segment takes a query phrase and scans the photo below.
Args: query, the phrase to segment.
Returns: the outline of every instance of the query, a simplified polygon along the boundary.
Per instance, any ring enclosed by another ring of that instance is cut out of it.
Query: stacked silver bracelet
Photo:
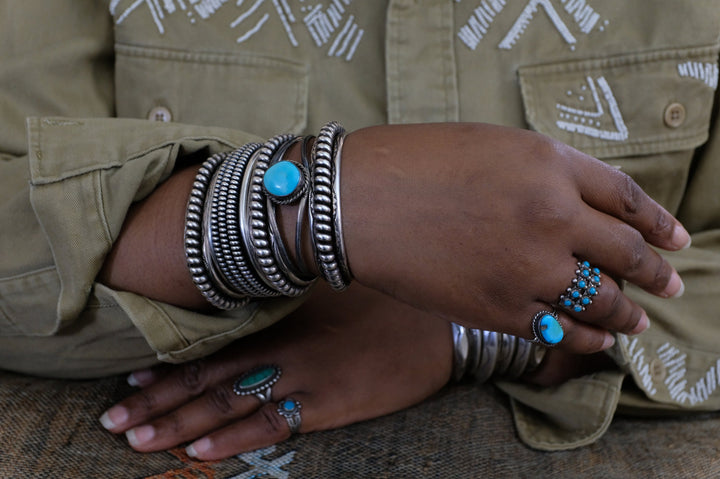
[[[279,135],[262,144],[249,143],[234,151],[214,155],[201,166],[193,184],[186,214],[184,242],[187,262],[193,281],[207,300],[219,309],[234,309],[245,304],[252,298],[302,295],[316,279],[303,260],[301,234],[306,212],[310,228],[310,238],[318,271],[335,289],[342,290],[348,286],[352,278],[347,262],[342,233],[342,221],[340,212],[339,177],[341,154],[345,131],[339,124],[333,122],[323,127],[308,159],[307,146],[313,137],[305,137],[302,144],[302,164],[290,162],[283,159],[287,150],[302,139],[293,135]],[[277,205],[298,203],[299,209],[296,228],[295,261],[290,255],[281,237],[276,216]],[[266,176],[278,181],[268,187]],[[288,170],[294,183],[286,181]],[[266,175],[274,167],[273,175]]]
[[[336,122],[330,122],[322,128],[316,140],[312,154],[313,162],[311,170],[311,188],[309,198],[311,240],[318,267],[323,277],[334,290],[341,291],[348,287],[352,277],[347,261],[342,230],[342,220],[340,204],[340,175],[341,153],[345,135],[345,129]]]
[[[452,331],[454,348],[453,379],[459,381],[466,378],[470,378],[482,384],[492,377],[502,377],[508,379],[515,379],[537,368],[543,360],[546,351],[545,347],[528,340],[507,334],[468,328],[452,323]]]

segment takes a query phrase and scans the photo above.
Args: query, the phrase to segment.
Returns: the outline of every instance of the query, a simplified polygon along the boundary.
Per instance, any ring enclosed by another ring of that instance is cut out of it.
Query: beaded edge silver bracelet
[[[190,194],[186,211],[184,233],[184,245],[187,265],[191,274],[192,280],[201,293],[209,303],[221,309],[233,309],[242,306],[247,303],[247,299],[238,299],[225,296],[221,291],[216,288],[212,281],[209,269],[210,265],[206,264],[203,250],[206,246],[203,230],[203,221],[207,196],[207,191],[218,167],[226,157],[228,153],[219,153],[212,156],[202,164],[197,173]]]

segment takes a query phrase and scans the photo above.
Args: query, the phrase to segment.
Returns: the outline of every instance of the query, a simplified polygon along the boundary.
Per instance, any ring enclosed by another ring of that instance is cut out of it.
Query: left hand
[[[289,425],[277,412],[277,401],[290,396],[302,404],[300,433],[330,429],[394,412],[418,403],[443,387],[450,378],[452,367],[452,341],[449,323],[400,303],[381,294],[357,285],[342,294],[330,292],[325,285],[319,285],[311,299],[292,315],[269,329],[236,342],[210,357],[186,364],[136,372],[132,375],[142,390],[108,410],[101,420],[113,433],[126,433],[133,449],[144,452],[165,450],[190,441],[189,454],[203,460],[215,460],[278,443],[290,437]],[[241,375],[257,365],[274,364],[282,368],[282,376],[272,388],[272,400],[263,406],[255,395],[239,396],[233,393],[233,383]]]

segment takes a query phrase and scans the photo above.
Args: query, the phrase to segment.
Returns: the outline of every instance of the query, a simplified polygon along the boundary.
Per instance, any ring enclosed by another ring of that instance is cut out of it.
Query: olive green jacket
[[[541,390],[506,382],[497,384],[511,396],[519,436],[531,446],[550,450],[580,446],[596,440],[607,428],[618,406],[634,412],[719,409],[720,405],[720,151],[716,107],[720,10],[714,0],[640,2],[636,0],[247,0],[111,0],[0,0],[0,225],[0,362],[10,369],[50,375],[94,376],[161,361],[183,361],[211,353],[234,339],[271,324],[296,306],[290,301],[256,302],[244,310],[212,316],[198,315],[93,282],[121,226],[129,205],[150,193],[186,155],[211,153],[283,132],[314,133],[328,120],[340,120],[349,130],[381,123],[477,121],[533,129],[558,139],[622,169],[682,221],[693,235],[693,247],[667,256],[682,275],[687,288],[683,298],[663,301],[628,286],[628,293],[649,312],[652,327],[638,337],[619,336],[612,354],[620,369],[575,380],[557,388]]]

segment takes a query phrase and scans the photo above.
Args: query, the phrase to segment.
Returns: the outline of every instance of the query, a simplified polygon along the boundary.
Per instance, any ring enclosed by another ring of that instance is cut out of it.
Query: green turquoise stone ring
[[[279,379],[283,371],[277,365],[264,365],[253,368],[242,375],[234,382],[233,390],[236,394],[241,396],[254,395],[263,403],[269,402],[271,395],[271,388]]]
[[[553,346],[561,342],[564,336],[564,332],[561,323],[559,322],[557,314],[553,311],[541,311],[534,316],[532,323],[532,329],[535,337],[534,341],[546,346]]]

